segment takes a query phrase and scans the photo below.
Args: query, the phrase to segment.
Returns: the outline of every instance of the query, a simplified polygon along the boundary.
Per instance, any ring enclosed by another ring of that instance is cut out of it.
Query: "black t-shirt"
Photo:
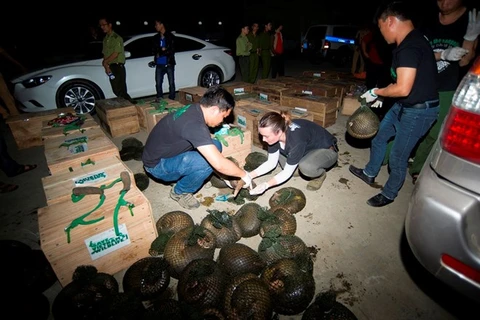
[[[418,30],[414,28],[393,51],[392,67],[391,72],[395,82],[397,78],[396,70],[403,67],[416,69],[416,76],[410,94],[404,98],[400,98],[397,102],[407,106],[438,99],[437,70],[434,54],[426,37]]]
[[[280,153],[287,158],[287,164],[293,165],[297,165],[300,161],[309,151],[317,149],[326,149],[337,143],[337,138],[334,136],[324,128],[317,124],[308,120],[302,119],[294,119],[286,132],[286,137],[285,150],[281,149],[279,142],[268,147],[268,153],[274,153],[280,150]]]
[[[147,167],[155,167],[162,158],[170,158],[185,152],[193,150],[204,145],[213,144],[209,128],[206,124],[204,118],[200,105],[197,103],[185,107],[167,115],[158,122],[152,130],[148,137],[144,147],[142,158],[143,164]]]
[[[424,33],[427,37],[434,52],[438,52],[453,47],[461,47],[464,41],[463,37],[465,34],[468,23],[468,10],[458,19],[454,23],[447,25],[443,25],[440,23],[438,18],[429,26],[424,29]],[[439,91],[455,91],[461,76],[459,62],[457,61],[448,61],[440,60],[436,62],[437,66]]]

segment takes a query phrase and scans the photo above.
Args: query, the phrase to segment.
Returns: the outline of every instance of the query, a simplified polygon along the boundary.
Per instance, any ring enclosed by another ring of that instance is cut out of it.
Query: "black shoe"
[[[370,185],[374,184],[375,180],[375,178],[374,177],[370,177],[364,174],[363,169],[358,168],[350,164],[349,171],[357,177],[359,178],[369,185]]]
[[[387,205],[393,202],[394,200],[389,199],[382,194],[378,194],[368,200],[367,199],[367,204],[373,207],[382,207]]]

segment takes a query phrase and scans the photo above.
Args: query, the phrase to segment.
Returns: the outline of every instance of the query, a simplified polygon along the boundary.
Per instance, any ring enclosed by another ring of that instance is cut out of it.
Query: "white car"
[[[102,65],[102,42],[93,42],[87,51],[91,52],[76,58],[82,61],[59,65],[26,74],[12,80],[14,97],[19,104],[20,109],[26,112],[36,112],[67,107],[73,107],[77,113],[94,113],[96,100],[114,98],[110,83]],[[174,33],[175,37],[175,56],[176,60],[175,73],[175,82],[177,91],[183,88],[198,86],[207,87],[228,81],[235,76],[235,63],[232,50],[185,34]],[[155,95],[155,66],[150,67],[149,62],[153,61],[152,46],[152,37],[156,33],[148,33],[124,38],[124,43],[126,59],[127,90],[132,98],[137,98]],[[165,75],[163,86],[164,93],[168,93],[168,81]]]

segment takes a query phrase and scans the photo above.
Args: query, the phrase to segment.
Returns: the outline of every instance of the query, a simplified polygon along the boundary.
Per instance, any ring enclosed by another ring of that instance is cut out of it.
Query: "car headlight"
[[[43,84],[50,80],[53,77],[49,75],[47,76],[40,76],[32,78],[22,81],[22,84],[27,88],[32,88]]]

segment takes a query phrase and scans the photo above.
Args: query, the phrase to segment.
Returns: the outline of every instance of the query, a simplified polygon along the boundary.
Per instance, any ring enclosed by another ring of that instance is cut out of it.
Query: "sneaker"
[[[183,208],[188,209],[194,209],[199,207],[200,205],[199,201],[190,193],[180,194],[176,194],[172,188],[170,193],[170,197],[174,200],[178,202]]]
[[[326,178],[326,172],[319,177],[312,180],[308,182],[307,186],[307,190],[314,191],[316,191],[320,189],[322,185]]]

